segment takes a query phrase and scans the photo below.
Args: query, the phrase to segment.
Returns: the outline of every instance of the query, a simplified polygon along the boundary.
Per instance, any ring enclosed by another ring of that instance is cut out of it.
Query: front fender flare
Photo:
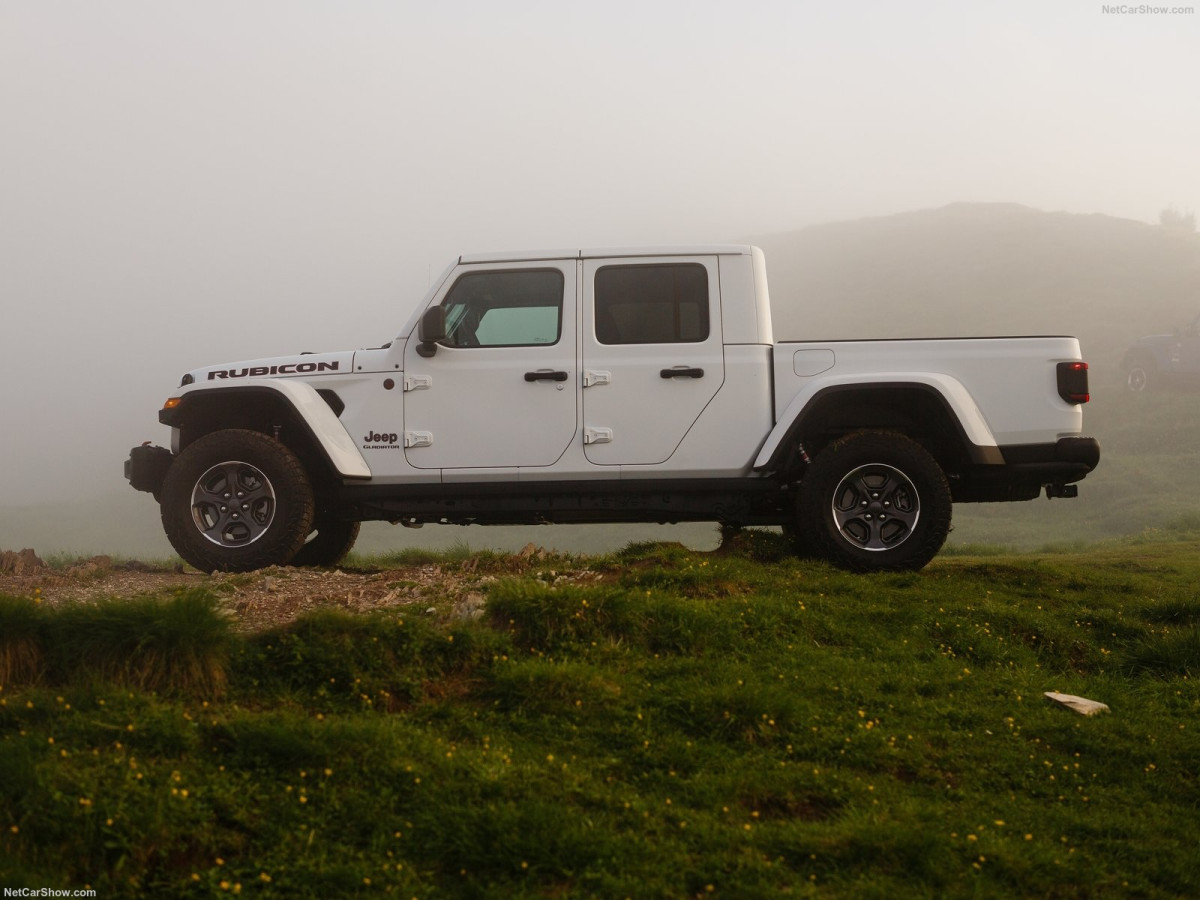
[[[178,427],[185,421],[189,406],[197,399],[251,392],[273,392],[283,402],[290,407],[309,430],[339,476],[350,479],[371,479],[372,473],[357,446],[333,411],[312,386],[304,382],[291,379],[259,379],[250,384],[212,388],[202,385],[184,389],[179,393],[180,403],[173,408],[160,410],[159,421],[172,427]]]

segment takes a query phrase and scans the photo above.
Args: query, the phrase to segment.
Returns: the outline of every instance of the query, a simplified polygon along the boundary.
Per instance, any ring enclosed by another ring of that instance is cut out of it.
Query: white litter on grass
[[[1085,716],[1089,716],[1104,712],[1109,712],[1110,708],[1106,704],[1078,696],[1049,691],[1042,695],[1052,702]]]

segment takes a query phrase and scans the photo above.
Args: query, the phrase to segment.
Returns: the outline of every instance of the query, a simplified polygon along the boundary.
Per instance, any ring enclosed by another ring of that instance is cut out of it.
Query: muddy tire
[[[290,564],[311,531],[314,512],[313,492],[305,468],[286,445],[261,433],[242,429],[228,429],[207,434],[186,447],[173,461],[162,486],[160,512],[169,541],[184,560],[201,571],[249,571],[267,566]]]

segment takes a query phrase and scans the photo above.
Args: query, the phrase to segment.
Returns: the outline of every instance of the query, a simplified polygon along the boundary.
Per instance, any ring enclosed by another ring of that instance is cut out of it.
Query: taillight
[[[1057,384],[1059,395],[1067,402],[1073,404],[1081,404],[1089,402],[1090,398],[1088,379],[1088,363],[1079,361],[1057,363]]]

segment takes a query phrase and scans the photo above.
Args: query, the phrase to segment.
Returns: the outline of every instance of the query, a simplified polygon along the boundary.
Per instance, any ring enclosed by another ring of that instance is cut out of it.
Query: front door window
[[[560,270],[512,271],[468,273],[458,278],[443,304],[446,311],[447,337],[443,344],[454,347],[505,347],[551,345],[557,343],[561,332],[564,277]]]

